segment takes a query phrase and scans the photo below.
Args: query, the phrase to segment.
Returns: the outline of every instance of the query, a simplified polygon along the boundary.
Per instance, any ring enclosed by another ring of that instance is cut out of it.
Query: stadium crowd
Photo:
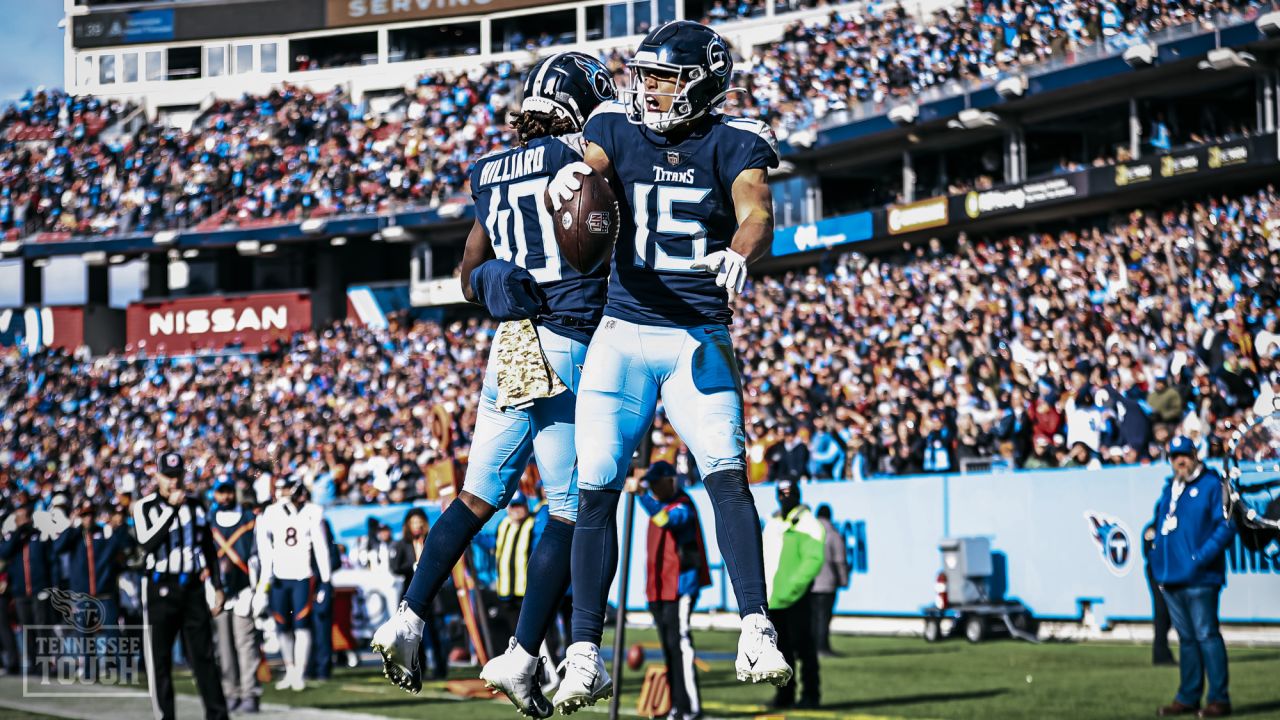
[[[112,128],[115,121],[132,114],[130,105],[45,91],[29,93],[0,117],[0,233],[15,235],[36,232],[103,234],[195,227],[202,229],[340,213],[381,212],[408,205],[430,208],[464,200],[468,161],[510,141],[504,117],[519,93],[519,71],[508,62],[456,75],[430,73],[389,101],[390,110],[375,112],[336,89],[321,93],[286,85],[268,95],[216,102],[187,130],[146,123],[131,131]],[[1066,55],[1099,41],[1122,45],[1172,25],[1202,21],[1251,8],[1255,0],[1183,1],[1159,3],[1082,0],[1042,3],[1008,0],[943,8],[926,21],[910,15],[898,4],[874,4],[860,11],[832,12],[824,22],[790,24],[780,41],[757,49],[740,65],[748,93],[731,97],[728,110],[766,118],[783,140],[801,141],[825,115],[867,101],[883,103],[945,83],[989,80],[1013,67]],[[755,14],[759,4],[710,5],[708,21]],[[623,83],[622,57],[615,52],[605,57]]]
[[[1148,35],[1181,24],[1204,23],[1258,6],[1253,0],[1230,0],[1157,3],[1084,0],[1039,3],[1020,0],[963,3],[939,9],[927,23],[906,13],[901,5],[878,5],[865,12],[832,13],[826,22],[811,24],[796,22],[788,26],[779,42],[759,47],[749,59],[744,77],[750,91],[742,96],[744,108],[770,121],[781,140],[811,129],[829,114],[866,102],[874,103],[878,112],[883,112],[891,101],[916,96],[933,86],[991,81],[1019,67],[1070,56],[1087,47],[1102,43],[1109,49],[1122,49],[1141,41]]]
[[[1204,199],[1154,213],[1135,211],[1109,226],[981,240],[960,237],[954,249],[937,242],[871,258],[850,253],[810,270],[757,278],[737,307],[735,330],[747,394],[748,449],[752,478],[850,478],[959,470],[970,462],[1026,468],[1084,467],[1158,460],[1164,440],[1176,431],[1197,441],[1201,454],[1215,454],[1268,382],[1280,382],[1280,287],[1280,195],[1270,186],[1245,195]],[[252,356],[233,354],[192,359],[150,359],[130,354],[99,357],[8,350],[0,367],[0,488],[48,501],[60,491],[79,488],[102,502],[135,487],[161,449],[180,448],[203,486],[228,475],[269,489],[272,475],[305,479],[320,502],[382,503],[425,495],[425,467],[442,458],[464,459],[493,323],[475,318],[442,325],[403,320],[382,331],[340,322]],[[691,466],[675,433],[659,417],[653,458],[671,460],[687,474]],[[442,447],[427,428],[438,405],[454,420],[452,447]]]

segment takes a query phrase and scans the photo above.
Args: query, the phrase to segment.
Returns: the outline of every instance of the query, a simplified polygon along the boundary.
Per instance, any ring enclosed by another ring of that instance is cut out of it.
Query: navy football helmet
[[[616,99],[617,93],[612,74],[599,60],[580,52],[561,52],[540,60],[529,72],[524,82],[524,98],[521,104],[521,111],[539,112],[568,117],[580,131],[589,116],[601,103]]]
[[[625,92],[629,119],[636,124],[642,124],[659,133],[664,133],[703,116],[719,104],[729,92],[733,63],[727,44],[719,34],[710,28],[693,21],[674,21],[653,30],[642,40],[628,66],[631,71],[629,89]],[[661,93],[646,89],[645,80],[650,73],[659,73],[667,77],[676,77],[675,92]],[[650,98],[671,97],[671,105],[665,113],[650,106]]]

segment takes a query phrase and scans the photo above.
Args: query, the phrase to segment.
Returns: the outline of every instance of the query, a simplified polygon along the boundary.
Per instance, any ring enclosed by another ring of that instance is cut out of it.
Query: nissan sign
[[[234,345],[248,351],[259,351],[275,338],[287,339],[295,333],[308,330],[311,324],[311,307],[307,293],[274,293],[242,296],[213,296],[175,299],[169,301],[135,303],[128,308],[127,327],[128,342],[141,351],[161,353],[181,353],[199,350],[215,350]]]

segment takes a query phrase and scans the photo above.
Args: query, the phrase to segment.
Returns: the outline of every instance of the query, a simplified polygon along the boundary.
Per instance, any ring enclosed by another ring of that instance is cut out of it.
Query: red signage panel
[[[184,353],[202,350],[218,350],[233,346],[249,351],[259,351],[274,339],[287,339],[297,332],[309,330],[311,325],[311,305],[308,293],[294,292],[290,293],[271,293],[235,296],[206,296],[139,302],[130,305],[127,312],[127,341],[134,349],[151,353]]]

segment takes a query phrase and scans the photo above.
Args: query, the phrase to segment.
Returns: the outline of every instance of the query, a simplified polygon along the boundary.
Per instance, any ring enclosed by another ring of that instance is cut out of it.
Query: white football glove
[[[259,589],[253,596],[250,611],[252,617],[260,617],[264,615],[267,609],[268,603],[268,593]]]
[[[576,176],[584,176],[593,173],[592,168],[584,162],[578,161],[565,166],[560,169],[550,182],[547,188],[547,193],[551,201],[553,211],[559,211],[564,202],[568,201],[576,191],[581,188],[581,180]]]
[[[729,301],[734,301],[742,292],[745,287],[747,276],[747,259],[731,249],[727,249],[709,254],[691,264],[691,268],[697,270],[703,270],[716,275],[716,284],[727,289]]]

